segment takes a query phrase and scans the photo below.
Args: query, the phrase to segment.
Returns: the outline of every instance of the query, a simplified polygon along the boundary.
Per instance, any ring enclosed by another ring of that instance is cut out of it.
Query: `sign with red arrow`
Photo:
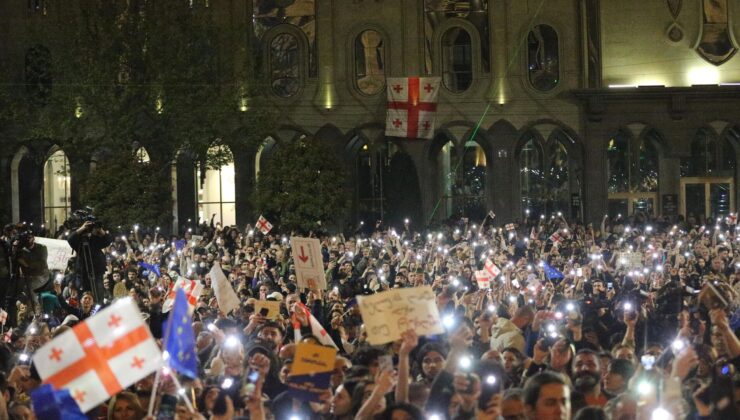
[[[316,238],[291,237],[291,247],[296,273],[297,284],[299,288],[309,288],[313,290],[322,289],[326,289],[326,284],[323,260],[320,241]]]

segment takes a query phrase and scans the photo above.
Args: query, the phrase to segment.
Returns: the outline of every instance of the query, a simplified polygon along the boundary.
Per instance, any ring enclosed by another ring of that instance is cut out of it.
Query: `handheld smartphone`
[[[260,376],[259,371],[250,368],[247,373],[246,378],[246,382],[244,386],[244,391],[247,396],[251,396],[255,393],[256,385]]]
[[[655,363],[656,359],[654,355],[644,355],[642,356],[641,357],[641,363],[646,370],[652,370],[653,367]]]
[[[581,268],[577,268],[576,271],[576,275],[579,277],[583,276],[583,269]]]
[[[391,355],[384,355],[379,357],[378,362],[379,371],[383,371],[392,370],[393,368],[393,360]]]

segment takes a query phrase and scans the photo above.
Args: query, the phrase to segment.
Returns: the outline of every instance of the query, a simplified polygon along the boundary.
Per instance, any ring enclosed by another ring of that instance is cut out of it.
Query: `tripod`
[[[96,280],[95,271],[93,262],[91,246],[89,241],[87,238],[82,241],[80,251],[78,257],[82,259],[82,263],[84,267],[85,277],[82,281],[87,281],[90,286],[90,290],[92,293],[96,303],[102,304],[104,297],[101,290],[100,291]]]

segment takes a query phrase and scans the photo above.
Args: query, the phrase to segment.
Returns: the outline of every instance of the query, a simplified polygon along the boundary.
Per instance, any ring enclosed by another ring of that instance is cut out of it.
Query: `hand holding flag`
[[[165,353],[164,358],[166,363],[172,368],[193,379],[197,378],[198,371],[197,366],[197,356],[195,352],[195,338],[189,311],[189,302],[184,290],[181,288],[176,290],[174,304],[165,328],[164,345]]]

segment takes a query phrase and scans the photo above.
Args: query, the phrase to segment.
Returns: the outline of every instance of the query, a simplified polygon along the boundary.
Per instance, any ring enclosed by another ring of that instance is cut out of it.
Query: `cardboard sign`
[[[65,271],[67,267],[67,262],[73,254],[73,250],[67,241],[41,237],[35,237],[34,239],[36,243],[43,245],[47,248],[47,265],[50,270],[56,270]]]
[[[643,266],[642,261],[642,256],[640,253],[632,252],[623,252],[619,254],[617,261],[617,267],[636,268],[640,268]]]
[[[280,308],[281,302],[276,301],[258,300],[254,302],[255,313],[261,313],[264,317],[268,319],[273,320],[277,319],[280,314]]]
[[[326,289],[326,282],[320,242],[317,238],[292,237],[291,242],[292,254],[295,267],[297,284],[298,288],[307,288],[313,290],[321,290]]]
[[[318,402],[321,394],[330,388],[330,381],[334,368],[337,351],[335,348],[307,343],[298,343],[296,347],[293,363],[287,380],[290,394],[293,397],[301,400]]]
[[[358,296],[357,298],[362,317],[368,336],[368,342],[373,345],[385,344],[400,339],[402,332],[412,328],[418,335],[435,335],[445,332],[435,302],[435,295],[430,286],[418,287],[392,290],[369,296]]]

